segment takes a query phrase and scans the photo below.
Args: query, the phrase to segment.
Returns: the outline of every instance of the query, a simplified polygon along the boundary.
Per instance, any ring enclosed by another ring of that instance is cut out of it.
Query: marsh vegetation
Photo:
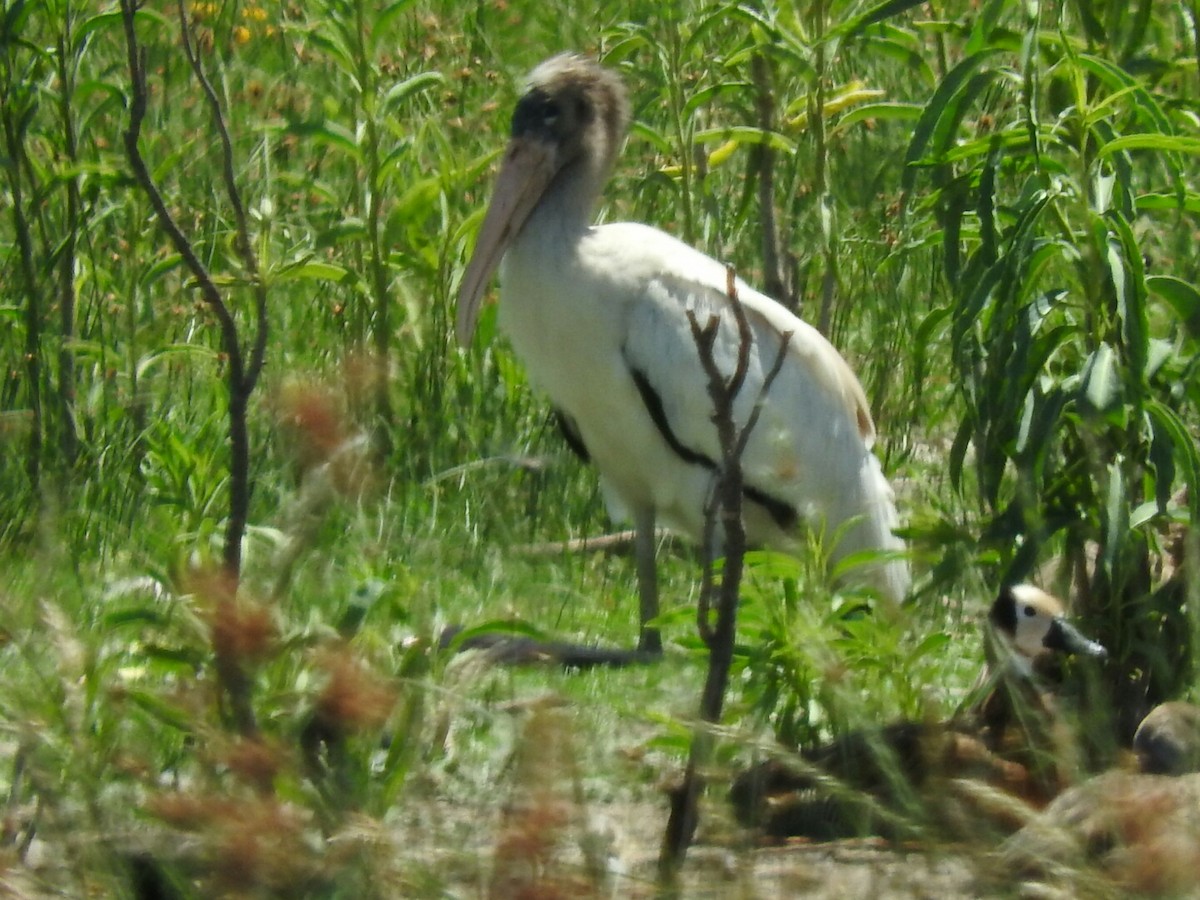
[[[633,896],[650,894],[666,807],[661,788],[679,775],[693,735],[706,656],[695,625],[700,569],[694,549],[665,538],[661,556],[665,660],[655,667],[579,672],[503,666],[438,644],[446,625],[632,647],[637,635],[636,578],[622,554],[555,545],[611,531],[593,471],[572,457],[487,308],[469,351],[453,343],[454,302],[525,72],[561,48],[598,54],[630,87],[634,125],[600,215],[656,225],[724,261],[825,332],[861,377],[880,436],[877,451],[896,490],[917,583],[903,616],[876,615],[872,598],[834,588],[816,536],[800,556],[747,555],[730,692],[715,739],[710,785],[773,747],[801,748],[869,724],[945,718],[967,694],[984,656],[977,628],[1000,584],[1037,579],[1072,602],[1071,612],[1110,654],[1087,684],[1089,718],[1077,732],[1088,770],[1114,766],[1143,713],[1160,700],[1196,697],[1197,580],[1187,558],[1200,499],[1198,340],[1200,336],[1200,34],[1196,3],[1022,3],[609,4],[334,0],[124,3],[0,0],[0,874],[3,889],[29,896]],[[785,863],[732,822],[722,790],[711,790],[683,887],[696,896],[837,888],[838,850]],[[1012,884],[972,881],[991,859],[987,840],[946,849],[933,828],[916,861],[841,859],[851,881],[1004,893]],[[1127,890],[1089,872],[1088,891]],[[921,830],[920,805],[901,811]]]

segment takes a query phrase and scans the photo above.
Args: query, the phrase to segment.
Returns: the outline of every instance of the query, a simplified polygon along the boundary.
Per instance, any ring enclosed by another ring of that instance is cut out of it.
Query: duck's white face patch
[[[1059,599],[1032,585],[1018,584],[1003,590],[993,607],[991,618],[994,627],[1007,637],[1015,651],[1016,659],[1031,662],[1040,656],[1049,653],[1087,656],[1103,660],[1108,654],[1102,645],[1084,636],[1065,619],[1063,605]]]
[[[1064,616],[1063,606],[1057,598],[1032,585],[1022,584],[1013,586],[1010,590],[1015,606],[1015,623],[1014,632],[1011,636],[1015,648],[1024,656],[1031,659],[1047,651],[1046,640],[1058,620]]]

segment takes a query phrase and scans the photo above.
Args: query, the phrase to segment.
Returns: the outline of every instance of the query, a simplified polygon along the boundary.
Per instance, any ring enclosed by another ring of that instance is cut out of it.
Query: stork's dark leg
[[[655,514],[652,508],[635,511],[635,552],[640,609],[640,633],[638,651],[660,654],[662,650],[661,636],[657,627],[652,627],[647,624],[658,617],[659,609],[656,558]]]

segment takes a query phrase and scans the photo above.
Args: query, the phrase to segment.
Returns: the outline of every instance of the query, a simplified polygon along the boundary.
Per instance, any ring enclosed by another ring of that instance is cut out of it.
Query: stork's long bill
[[[456,332],[459,343],[464,346],[470,343],[477,323],[485,290],[509,246],[540,199],[558,169],[557,153],[554,146],[536,138],[514,137],[507,147],[493,197],[478,235],[475,250],[463,276],[458,303]]]

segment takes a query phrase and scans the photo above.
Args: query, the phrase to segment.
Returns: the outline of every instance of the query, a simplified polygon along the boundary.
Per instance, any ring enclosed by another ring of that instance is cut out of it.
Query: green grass
[[[1197,72],[1194,36],[1175,5],[1073,5],[1069,12],[947,3],[862,21],[865,4],[821,4],[799,11],[747,5],[578,4],[401,2],[192,3],[198,42],[232,133],[234,167],[268,297],[267,367],[249,406],[252,494],[239,607],[225,606],[216,570],[229,508],[226,371],[215,320],[132,180],[122,144],[131,86],[118,8],[2,0],[0,39],[0,679],[0,883],[19,892],[128,897],[147,860],[185,896],[461,896],[484,892],[497,858],[538,863],[570,882],[587,867],[554,868],[541,843],[558,804],[614,814],[651,862],[666,818],[661,786],[676,777],[687,750],[705,664],[694,621],[699,569],[694,550],[671,542],[661,556],[668,658],[656,668],[581,673],[501,669],[435,651],[443,626],[509,620],[551,636],[629,647],[638,632],[631,561],[599,554],[529,555],[521,548],[609,530],[594,473],[571,458],[488,313],[470,350],[453,346],[453,302],[524,72],[564,47],[601,53],[629,85],[636,124],[600,214],[668,228],[760,284],[765,276],[755,158],[754,58],[765,61],[774,91],[774,196],[785,280],[805,319],[818,322],[831,283],[830,335],[862,377],[881,435],[878,451],[897,487],[920,579],[904,620],[862,615],[827,585],[815,560],[751,559],[733,685],[713,784],[779,736],[795,745],[884,719],[945,715],[967,692],[983,654],[976,626],[999,582],[1100,546],[1078,608],[1120,662],[1106,689],[1126,697],[1133,672],[1150,672],[1151,694],[1196,695],[1190,636],[1200,625],[1149,571],[1171,520],[1190,521],[1200,503],[1197,400]],[[140,150],[248,340],[254,318],[212,121],[182,51],[172,4],[138,14],[151,85]],[[231,629],[260,733],[241,735],[223,697],[214,646]],[[310,469],[334,446],[366,433],[381,451],[321,491]],[[716,788],[705,808],[706,840],[749,851]],[[533,792],[523,758],[558,788],[550,800]],[[559,742],[567,750],[538,764],[535,748]]]

